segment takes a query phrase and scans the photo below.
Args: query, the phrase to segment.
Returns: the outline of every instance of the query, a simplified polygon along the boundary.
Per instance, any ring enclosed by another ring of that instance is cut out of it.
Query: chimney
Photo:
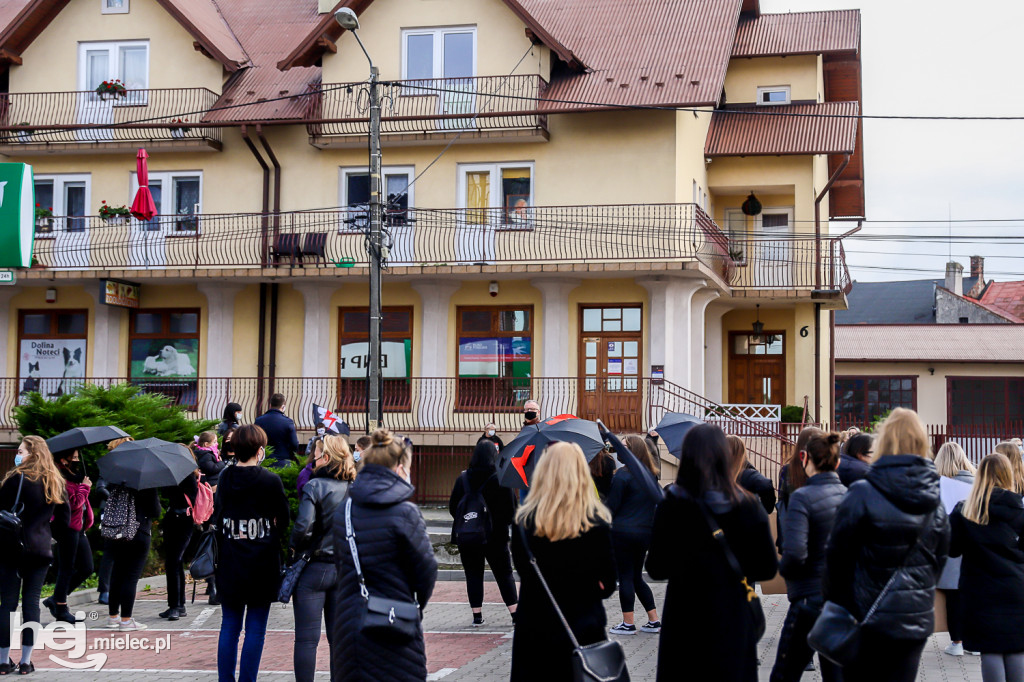
[[[323,14],[332,12],[337,4],[337,0],[319,0],[318,5],[318,13]]]
[[[951,261],[946,264],[945,278],[944,287],[959,296],[963,296],[963,281],[962,273],[963,269],[962,265],[957,262]]]
[[[970,276],[973,278],[978,278],[981,283],[984,284],[984,257],[980,256],[971,256],[970,261]]]

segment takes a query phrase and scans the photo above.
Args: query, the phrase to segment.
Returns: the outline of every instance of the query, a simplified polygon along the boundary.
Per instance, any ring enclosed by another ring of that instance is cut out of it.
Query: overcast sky
[[[763,13],[860,8],[862,17],[863,114],[1024,116],[1024,76],[1020,54],[1024,41],[1024,2],[1003,0],[982,0],[971,3],[940,0],[760,0]],[[935,121],[864,121],[866,200],[868,221],[945,221],[952,213],[952,234],[970,239],[952,244],[952,256],[968,270],[970,255],[984,255],[986,278],[1001,281],[1024,280],[1024,122]],[[860,235],[914,235],[913,241],[846,240],[846,250],[853,277],[861,281],[942,277],[950,250],[947,223],[867,224]],[[1011,223],[992,223],[993,219],[1021,219]],[[832,232],[845,231],[844,224],[835,223]],[[969,219],[979,222],[958,225],[955,221]]]

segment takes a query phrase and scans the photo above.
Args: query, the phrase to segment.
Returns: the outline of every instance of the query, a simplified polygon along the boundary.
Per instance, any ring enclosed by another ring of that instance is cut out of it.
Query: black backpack
[[[491,521],[489,509],[483,495],[484,482],[477,488],[471,487],[468,475],[464,470],[461,477],[465,493],[457,506],[455,518],[453,523],[452,540],[456,545],[477,546],[483,546],[487,544],[491,534]]]
[[[111,493],[103,513],[101,523],[101,536],[106,539],[117,540],[133,540],[141,525],[136,513],[134,493],[122,486],[111,486]]]

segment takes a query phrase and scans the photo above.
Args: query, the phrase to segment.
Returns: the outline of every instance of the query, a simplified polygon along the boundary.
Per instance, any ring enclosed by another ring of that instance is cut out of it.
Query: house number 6
[[[809,333],[809,327],[807,326],[803,326],[800,330],[800,335],[803,339],[804,338],[808,337]]]

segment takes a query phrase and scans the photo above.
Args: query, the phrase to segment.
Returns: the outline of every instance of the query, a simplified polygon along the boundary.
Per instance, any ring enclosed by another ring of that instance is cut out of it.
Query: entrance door
[[[784,341],[784,333],[779,331],[770,332],[766,331],[760,338],[749,334],[734,332],[730,334],[729,378],[729,402],[736,404],[770,404],[785,405],[786,389],[785,383],[786,367]]]
[[[638,431],[643,429],[640,371],[642,364],[641,344],[642,340],[642,311],[640,306],[617,307],[581,307],[581,333],[579,351],[580,365],[579,370],[580,384],[579,417],[586,419],[601,419],[610,429]]]

